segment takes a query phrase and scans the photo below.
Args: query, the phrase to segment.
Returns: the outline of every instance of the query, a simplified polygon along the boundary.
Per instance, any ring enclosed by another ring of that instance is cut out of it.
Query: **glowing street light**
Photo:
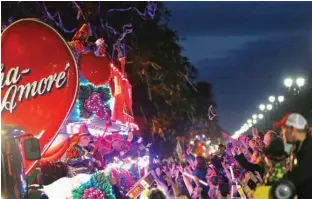
[[[249,128],[253,126],[252,125],[250,122],[248,125]]]
[[[250,120],[249,118],[247,121],[248,124],[251,124],[252,122],[251,118]]]
[[[263,111],[265,110],[265,105],[263,104],[262,103],[259,107],[260,110]]]
[[[276,99],[275,96],[271,96],[267,99],[269,99],[269,102],[274,103]]]
[[[264,117],[264,115],[262,114],[258,114],[258,118],[261,119],[265,118]]]
[[[290,78],[286,78],[284,81],[284,85],[288,88],[290,88],[292,85],[293,84],[293,80]]]
[[[278,101],[279,103],[284,102],[285,99],[284,96],[278,96]]]
[[[258,121],[254,119],[252,122],[254,124],[258,123],[256,122]]]
[[[257,114],[253,114],[252,117],[255,121],[257,118]]]
[[[296,79],[296,83],[299,88],[303,86],[304,86],[305,83],[305,79],[301,77],[300,77]]]
[[[268,104],[266,107],[268,111],[272,110],[273,107],[272,104]]]

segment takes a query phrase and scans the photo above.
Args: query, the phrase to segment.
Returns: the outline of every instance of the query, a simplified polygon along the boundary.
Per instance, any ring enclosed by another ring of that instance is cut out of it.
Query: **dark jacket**
[[[294,183],[295,186],[297,191],[298,199],[311,199],[312,197],[312,139],[311,134],[307,133],[306,138],[302,143],[300,148],[299,149],[300,144],[299,142],[296,146],[295,154],[297,159],[297,165],[289,172],[284,177]]]
[[[206,176],[207,170],[205,169],[195,169],[195,171],[193,173],[194,176],[198,177],[198,179],[203,181],[206,182]],[[200,186],[206,194],[208,194],[209,188],[210,187],[200,184]],[[196,185],[194,181],[192,181],[192,186],[195,187]]]
[[[66,154],[65,162],[67,163],[68,171],[68,177],[73,177],[81,173],[91,174],[95,172],[95,168],[93,163],[91,159],[92,157],[92,155],[84,148],[77,144],[70,148],[69,148]],[[85,157],[88,156],[88,158]]]
[[[246,170],[251,172],[254,173],[257,171],[262,177],[264,176],[265,168],[257,164],[255,164],[248,162],[248,161],[243,154],[239,154],[241,155],[235,155],[234,157],[236,161],[240,164],[240,166]]]

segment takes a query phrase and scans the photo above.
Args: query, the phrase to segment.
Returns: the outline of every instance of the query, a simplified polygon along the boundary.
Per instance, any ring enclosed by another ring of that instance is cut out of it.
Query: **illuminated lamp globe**
[[[290,88],[292,85],[293,84],[293,80],[290,78],[286,78],[284,81],[284,85],[288,88]]]
[[[273,107],[272,104],[269,104],[266,106],[267,110],[270,110],[268,111],[272,110]]]
[[[251,124],[252,122],[251,118],[250,120],[249,118],[247,121],[248,124]]]
[[[296,83],[298,87],[300,87],[304,86],[305,82],[305,79],[301,77],[300,77],[296,79]]]
[[[275,96],[271,96],[267,99],[269,99],[269,102],[274,103],[276,99]]]
[[[260,110],[263,111],[265,110],[265,105],[263,104],[262,103],[259,107]]]
[[[258,121],[254,119],[252,122],[254,123],[252,124],[256,124],[257,122]]]
[[[252,117],[255,121],[257,118],[257,114],[253,114]]]
[[[278,96],[278,102],[281,102],[279,103],[284,102],[285,99],[284,96]]]
[[[265,118],[264,117],[264,115],[262,114],[258,114],[258,118],[261,119]]]

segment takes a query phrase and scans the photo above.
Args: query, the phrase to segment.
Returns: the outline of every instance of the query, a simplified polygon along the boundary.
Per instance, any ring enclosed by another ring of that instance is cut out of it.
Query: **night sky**
[[[268,96],[273,94],[278,95],[284,93],[283,79],[288,76],[305,76],[312,71],[312,2],[165,2],[172,13],[170,27],[177,31],[181,39],[180,43],[185,49],[184,53],[199,70],[199,80],[205,80],[213,84],[213,90],[218,108],[217,112],[221,126],[229,132],[237,131],[258,109],[260,103],[268,102]]]

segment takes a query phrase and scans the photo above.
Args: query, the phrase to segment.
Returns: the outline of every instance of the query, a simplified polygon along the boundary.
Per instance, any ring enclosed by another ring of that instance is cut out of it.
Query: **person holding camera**
[[[307,199],[312,197],[312,174],[311,170],[312,166],[312,139],[311,135],[308,131],[307,126],[307,120],[301,115],[297,113],[292,113],[287,115],[279,122],[275,123],[275,127],[280,127],[282,135],[287,144],[293,145],[293,147],[290,155],[291,157],[291,167],[284,177],[287,182],[288,187],[297,195],[299,199]],[[289,149],[290,147],[286,148]]]

